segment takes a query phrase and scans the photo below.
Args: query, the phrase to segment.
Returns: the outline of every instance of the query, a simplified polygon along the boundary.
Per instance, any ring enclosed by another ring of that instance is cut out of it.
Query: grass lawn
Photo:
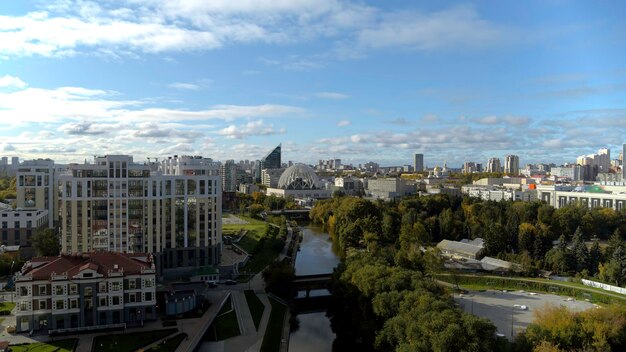
[[[132,352],[142,347],[166,337],[179,330],[175,328],[170,329],[156,330],[122,334],[115,334],[98,336],[94,338],[92,352]]]
[[[245,290],[244,292],[248,306],[250,310],[254,323],[256,330],[258,330],[260,323],[265,307],[261,301],[257,296],[252,290]]]
[[[165,344],[161,344],[147,350],[145,351],[148,352],[175,352],[177,348],[181,343],[187,336],[187,334],[185,333],[180,333],[167,340]]]
[[[262,240],[265,236],[267,223],[247,216],[238,215],[238,217],[248,222],[248,224],[227,224],[223,225],[223,229],[224,235],[236,235],[242,230],[248,230],[247,234],[236,244],[249,253],[252,257],[241,271],[249,273],[257,273],[264,269],[267,265],[276,259],[281,250],[276,243],[277,240]]]
[[[499,290],[504,289],[513,291],[517,290],[534,291],[549,293],[553,293],[559,295],[575,297],[579,299],[584,299],[590,297],[590,300],[595,303],[608,303],[615,302],[625,304],[626,298],[621,299],[605,294],[608,292],[595,288],[591,287],[575,282],[569,282],[550,280],[539,278],[525,278],[484,276],[466,275],[457,275],[458,282],[460,287],[472,290],[484,290],[495,289]],[[453,284],[454,280],[451,275],[437,275],[436,278]]]
[[[258,242],[258,243],[256,248],[252,255],[252,257],[246,264],[241,271],[244,271],[250,273],[257,273],[261,271],[278,257],[282,248],[275,245],[280,240],[266,240]]]
[[[280,347],[286,306],[279,302],[271,298],[269,298],[272,308],[268,324],[261,347],[261,352],[270,352],[279,351]]]
[[[72,352],[76,346],[78,339],[66,339],[45,343],[34,343],[30,344],[10,345],[10,350],[13,352]]]
[[[247,224],[223,224],[222,226],[223,232],[228,233],[236,233],[240,230],[255,231],[261,235],[265,234],[266,223],[263,221],[246,216],[242,215],[237,215],[237,217],[248,222]]]
[[[4,302],[0,303],[0,312],[3,311],[7,311],[10,313],[13,308],[14,308],[16,304],[11,302]]]
[[[240,331],[235,310],[232,309],[231,301],[231,297],[229,297],[218,314],[216,318],[209,327],[205,335],[205,339],[212,341],[220,341],[232,337],[240,335]]]

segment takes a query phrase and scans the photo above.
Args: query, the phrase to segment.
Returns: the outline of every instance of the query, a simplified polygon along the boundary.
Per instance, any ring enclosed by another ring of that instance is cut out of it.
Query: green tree
[[[591,248],[589,252],[589,263],[588,268],[590,275],[594,276],[597,274],[598,270],[598,265],[601,263],[602,259],[602,255],[598,240],[594,240]]]
[[[589,252],[585,244],[582,232],[581,227],[578,227],[573,237],[572,244],[572,258],[575,265],[576,272],[581,272],[586,269],[588,269],[589,263]]]
[[[59,255],[60,251],[60,245],[59,238],[53,229],[46,229],[36,233],[32,240],[33,246],[39,256],[55,256]]]

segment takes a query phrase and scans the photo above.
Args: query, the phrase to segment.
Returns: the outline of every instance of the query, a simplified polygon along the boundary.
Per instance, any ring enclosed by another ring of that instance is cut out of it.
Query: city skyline
[[[626,25],[619,20],[625,5],[617,1],[598,4],[564,1],[485,5],[453,2],[439,2],[431,4],[323,1],[194,3],[117,1],[112,5],[69,1],[1,3],[0,13],[0,155],[17,155],[23,159],[50,158],[60,163],[90,161],[94,154],[133,154],[138,161],[145,157],[196,154],[220,160],[259,159],[281,142],[283,159],[313,163],[320,159],[341,158],[344,163],[378,162],[382,165],[412,164],[414,152],[424,154],[424,165],[431,167],[446,160],[449,166],[460,167],[465,160],[486,164],[489,158],[519,155],[519,165],[537,162],[565,163],[608,146],[616,159],[626,131],[626,65],[619,61],[626,49]]]

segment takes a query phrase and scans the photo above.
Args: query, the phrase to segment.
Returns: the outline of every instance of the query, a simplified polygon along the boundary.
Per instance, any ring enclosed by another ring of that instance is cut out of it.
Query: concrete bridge
[[[291,286],[294,291],[306,291],[306,297],[308,298],[311,290],[320,289],[326,289],[330,288],[330,284],[332,280],[332,276],[331,272],[326,274],[320,274],[308,275],[296,276],[292,282],[291,281]]]

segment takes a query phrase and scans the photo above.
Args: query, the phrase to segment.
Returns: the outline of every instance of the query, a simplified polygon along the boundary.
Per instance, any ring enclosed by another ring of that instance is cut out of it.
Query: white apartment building
[[[616,210],[620,210],[626,208],[626,187],[618,187],[612,192],[602,193],[590,192],[586,192],[584,187],[545,185],[537,185],[537,193],[539,199],[556,208],[560,208],[570,204],[576,203],[585,205],[591,208],[601,207],[612,208]]]
[[[200,157],[176,156],[161,161],[157,171],[151,170],[151,165],[135,163],[130,155],[109,155],[95,158],[93,164],[70,164],[68,171],[59,177],[60,228],[62,254],[75,254],[105,251],[124,253],[153,253],[158,255],[159,270],[184,267],[192,267],[218,264],[221,253],[221,182],[218,163]]]
[[[471,185],[464,185],[461,189],[463,194],[467,194],[471,197],[479,198],[483,200],[504,201],[502,200],[523,201],[533,201],[537,199],[537,194],[534,190],[526,189],[514,189],[502,187]]]
[[[487,172],[493,173],[498,172],[502,172],[502,169],[500,159],[496,157],[494,157],[489,159],[485,170]]]
[[[16,183],[17,207],[29,210],[38,209],[44,209],[48,211],[48,227],[52,229],[59,219],[57,210],[58,208],[58,193],[56,188],[58,176],[62,169],[49,159],[39,159],[35,160],[24,161],[17,169],[16,174]]]
[[[504,168],[504,172],[513,175],[519,175],[519,157],[516,155],[506,155],[505,160]]]

